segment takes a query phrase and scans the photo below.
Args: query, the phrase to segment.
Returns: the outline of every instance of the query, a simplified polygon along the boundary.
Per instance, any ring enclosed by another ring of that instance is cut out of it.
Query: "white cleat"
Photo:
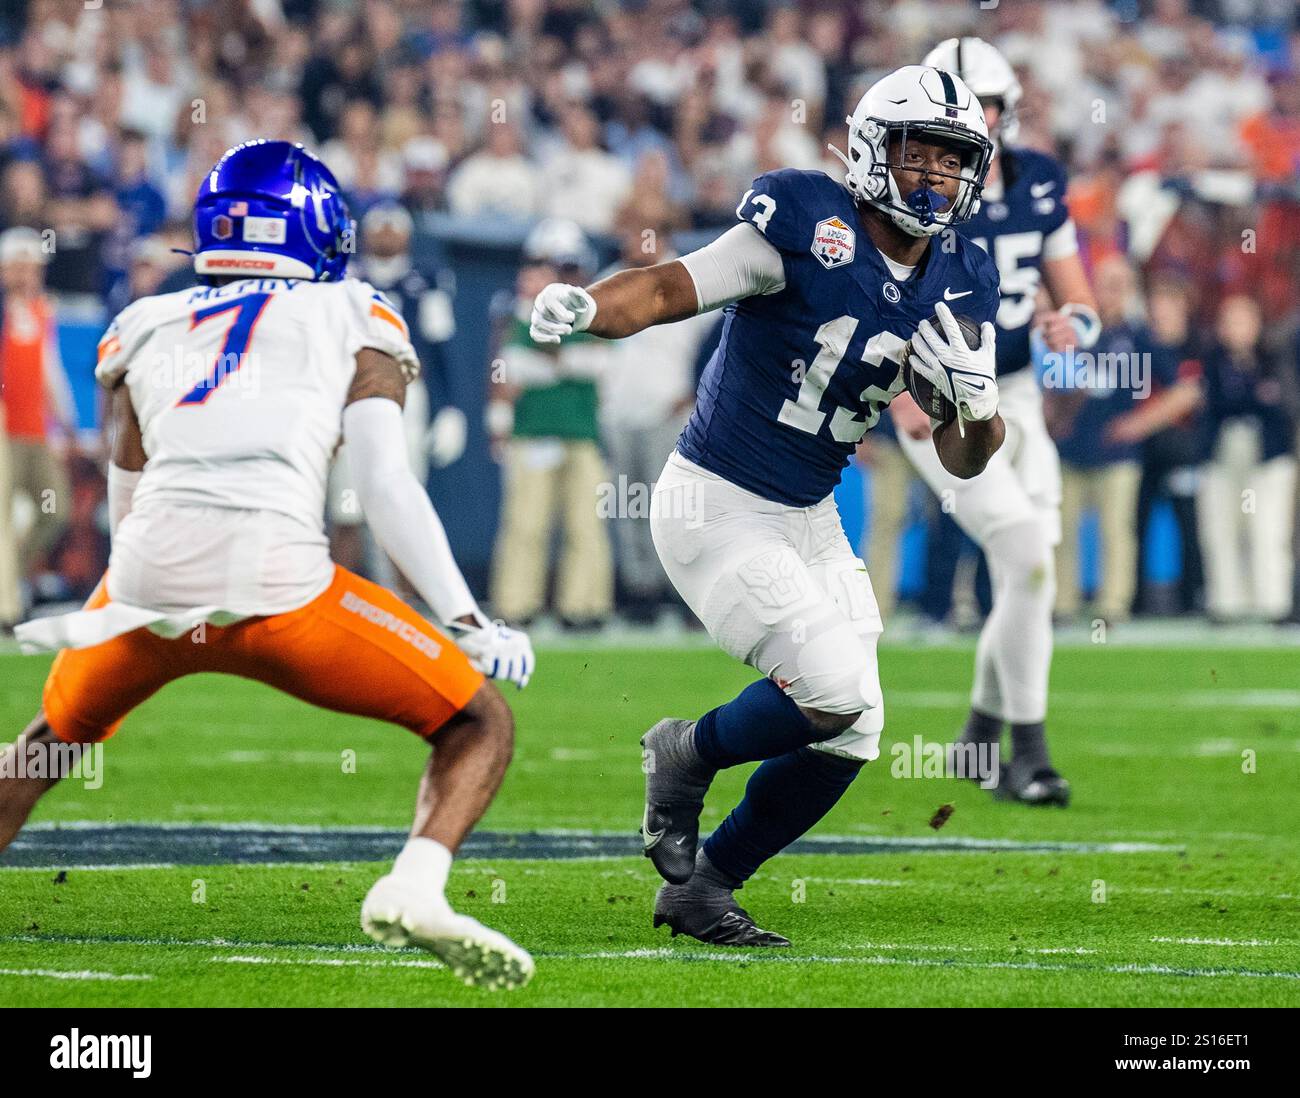
[[[390,874],[379,879],[371,889],[362,906],[361,925],[366,934],[379,943],[396,948],[415,946],[433,953],[465,984],[492,990],[520,988],[529,982],[534,972],[534,962],[529,954],[504,935],[483,925],[471,917],[456,913],[442,897],[414,887]]]

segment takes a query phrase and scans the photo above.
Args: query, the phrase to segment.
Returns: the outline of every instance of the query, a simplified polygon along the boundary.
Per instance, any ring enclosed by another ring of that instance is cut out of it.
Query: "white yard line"
[[[1195,837],[1198,842],[1207,842],[1213,840],[1259,842],[1272,842],[1283,836],[1259,833],[1232,831],[1213,831],[1211,832],[1196,832]],[[1186,833],[1172,830],[1109,830],[1098,833],[1110,837],[1122,837],[1126,839],[1139,839],[1155,841],[1172,839],[1179,840],[1186,838]]]
[[[1164,888],[1108,883],[1108,892],[1112,895],[1142,894],[1155,895],[1177,895],[1264,899],[1287,901],[1300,901],[1300,894],[1267,892],[1254,890],[1219,888]],[[985,882],[980,885],[982,891],[1021,892],[1028,888],[1041,890],[1056,886],[1058,892],[1062,889],[1070,892],[1091,887],[1092,881],[1061,877],[1027,879],[1022,883]],[[916,879],[906,882],[910,887],[923,890],[940,890],[951,891],[953,885],[950,881]]]
[[[392,954],[399,951],[378,944],[346,943],[339,944],[236,941],[221,938],[191,939],[168,937],[108,936],[46,936],[26,934],[0,935],[0,943],[13,942],[28,944],[92,946],[119,945],[153,948],[200,948],[207,949],[222,948],[248,950],[285,950],[330,953]],[[418,955],[422,951],[411,949],[402,951]]]
[[[898,880],[867,878],[841,878],[800,876],[793,879],[807,883],[870,887],[905,887],[912,882]]]
[[[1124,975],[1161,975],[1197,978],[1263,978],[1300,980],[1300,972],[1179,967],[1149,963],[1095,964],[1066,965],[1029,961],[972,961],[945,959],[908,958],[879,955],[860,957],[836,955],[815,955],[793,956],[767,952],[760,954],[705,953],[667,948],[584,953],[538,952],[536,957],[566,960],[610,960],[641,959],[753,964],[802,964],[813,963],[886,966],[960,968],[1044,972],[1102,973]]]
[[[1115,885],[1109,890],[1113,893],[1118,894],[1127,892],[1134,893],[1160,895],[1194,895],[1245,898],[1261,898],[1288,901],[1300,900],[1300,895],[1288,893],[1277,894],[1252,890],[1230,889],[1163,888],[1138,886]]]
[[[1143,758],[1216,759],[1240,757],[1245,750],[1257,750],[1260,745],[1259,741],[1213,739],[1201,741],[1193,741],[1178,749],[1135,743],[1114,743],[1074,744],[1071,751],[1106,758]],[[1300,752],[1300,740],[1285,739],[1268,741],[1265,745],[1268,750]]]
[[[95,830],[117,830],[147,828],[162,830],[178,830],[205,829],[226,832],[265,831],[276,832],[327,832],[341,830],[381,834],[399,831],[395,827],[379,825],[332,825],[249,822],[156,821],[142,820],[127,822],[92,820],[44,821],[26,825],[22,831]]]
[[[1300,901],[1300,894],[1221,888],[1172,888],[1111,884],[1108,891],[1115,896],[1130,894],[1262,899],[1290,902]],[[288,869],[305,872],[340,872],[363,866],[373,869],[378,863],[344,862],[239,863],[186,867],[201,871],[227,871],[233,869]],[[64,866],[0,866],[0,873],[56,873],[60,871],[114,871],[175,870],[178,866],[166,863],[125,863],[109,865]],[[866,887],[906,887],[919,890],[951,890],[952,884],[945,881],[918,879],[902,881],[885,879],[804,877],[798,878],[811,883]],[[1058,877],[1036,879],[1026,884],[987,882],[981,885],[982,890],[1004,892],[1023,891],[1029,884],[1038,889],[1074,890],[1091,884]],[[510,858],[478,859],[457,863],[456,872],[481,875],[499,873],[496,863],[510,863]],[[562,859],[566,863],[593,863],[628,860],[624,855],[585,855]],[[629,877],[636,881],[657,880],[653,873],[632,870],[601,874],[602,878]],[[518,871],[528,875],[542,875],[546,870],[526,868],[520,871],[511,866],[510,872]],[[1190,942],[1185,944],[1220,944],[1209,940],[1204,943]],[[0,941],[17,939],[5,935]],[[801,855],[787,855],[793,861]],[[1242,944],[1270,944],[1246,942]]]
[[[895,951],[944,952],[961,952],[965,953],[994,952],[999,950],[1018,951],[1013,947],[1004,945],[994,946],[965,946],[930,944],[860,943],[849,948],[865,950],[873,949]],[[1053,947],[1051,948],[1020,948],[1018,952],[1037,955],[1095,955],[1097,950],[1080,947]]]
[[[352,870],[360,865],[371,869],[378,873],[377,867],[383,864],[378,862],[331,861],[327,862],[247,862],[186,865],[189,869],[208,870],[226,870],[240,868],[275,869],[290,869],[317,872]],[[131,863],[72,865],[22,866],[0,865],[0,872],[32,872],[41,873],[104,871],[174,870],[183,863],[151,863]],[[457,869],[478,869],[478,865],[468,866],[461,864]],[[580,859],[564,859],[568,861],[575,861]]]
[[[440,961],[428,960],[381,959],[371,960],[327,958],[273,958],[237,955],[235,956],[212,956],[207,959],[209,963],[310,966],[354,967],[419,968],[427,969],[446,968]]]
[[[1052,708],[1086,709],[1095,706],[1100,697],[1104,697],[1107,706],[1132,710],[1178,712],[1215,707],[1222,709],[1293,709],[1300,706],[1300,691],[1285,689],[1214,689],[1194,691],[1158,691],[1116,694],[1103,692],[1052,692],[1049,701]],[[922,709],[967,708],[971,702],[968,692],[934,690],[928,691],[896,690],[887,692],[887,699],[892,705]]]
[[[35,872],[45,874],[62,871],[95,872],[117,870],[129,871],[144,870],[168,870],[175,869],[176,865],[172,863],[122,863],[120,864],[71,865],[28,866],[14,865],[0,865],[0,872]]]
[[[1149,940],[1154,943],[1162,943],[1186,945],[1198,945],[1232,947],[1256,947],[1291,946],[1296,943],[1271,940],[1261,940],[1255,939],[1239,940],[1219,938],[1177,937],[1153,937]]]
[[[84,970],[79,971],[44,969],[18,969],[0,968],[0,977],[45,978],[65,980],[96,981],[148,981],[155,978],[148,974],[113,973]]]
[[[944,957],[901,957],[878,953],[870,955],[793,955],[776,952],[678,950],[672,947],[590,951],[538,951],[535,956],[557,960],[658,960],[728,964],[825,964],[879,966],[935,967],[1042,972],[1103,973],[1121,975],[1300,980],[1298,971],[1191,967],[1141,962],[1064,964],[1030,960],[984,961],[952,958],[951,954],[1015,950],[1004,943],[988,946],[885,943],[863,943],[854,949],[941,953]],[[208,963],[217,963],[420,968],[442,967],[436,961],[409,957],[420,952],[412,949],[397,951],[379,945],[235,942],[219,939],[83,937],[49,938],[31,935],[0,936],[0,942],[40,943],[47,945],[118,945],[166,949],[233,949],[245,952],[207,957]],[[247,950],[318,953],[369,954],[373,958],[258,957]],[[1091,956],[1097,953],[1082,946],[1020,950],[1035,955]],[[54,970],[0,970],[0,974],[42,974],[62,978],[98,978],[94,975],[64,974]],[[153,977],[102,973],[98,979],[149,979]]]
[[[216,766],[228,764],[243,765],[282,764],[340,766],[340,753],[286,750],[282,751],[266,750],[233,750],[219,754],[190,756],[186,758],[185,766]]]

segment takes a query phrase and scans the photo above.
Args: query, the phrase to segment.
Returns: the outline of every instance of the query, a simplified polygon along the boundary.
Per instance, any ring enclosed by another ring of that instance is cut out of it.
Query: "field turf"
[[[881,650],[889,718],[882,752],[814,835],[846,837],[833,854],[803,847],[773,860],[740,896],[761,922],[795,940],[789,951],[714,950],[649,926],[656,878],[647,860],[627,854],[641,814],[638,734],[662,715],[692,716],[732,695],[753,673],[708,648],[543,650],[533,686],[511,697],[520,725],[515,763],[482,828],[494,834],[481,857],[458,861],[449,892],[457,906],[512,935],[538,957],[538,977],[521,993],[491,994],[460,987],[425,954],[374,947],[356,927],[360,898],[386,865],[335,828],[405,828],[425,750],[405,732],[316,710],[241,680],[205,676],[175,684],[140,708],[105,749],[102,788],[67,781],[38,807],[33,830],[0,859],[0,1005],[1300,1005],[1300,846],[1295,807],[1300,780],[1300,650],[1280,648],[1205,649],[1098,646],[1063,647],[1054,666],[1051,729],[1056,764],[1074,782],[1075,802],[1067,811],[997,804],[972,784],[939,777],[899,777],[892,746],[948,738],[964,715],[972,651],[965,647]],[[31,716],[48,661],[0,655],[0,739],[12,739]],[[720,776],[706,806],[704,829],[714,826],[743,790],[745,769]],[[233,826],[255,822],[289,829],[269,853]],[[234,851],[219,865],[193,855],[214,834]],[[603,856],[560,858],[588,834],[610,846]],[[509,856],[511,834],[542,831],[528,846],[529,860]],[[116,858],[109,843],[136,835],[129,857]],[[397,830],[376,834],[380,852],[401,845]],[[939,831],[929,822],[943,804],[954,811]],[[170,825],[145,834],[122,829],[140,822]]]

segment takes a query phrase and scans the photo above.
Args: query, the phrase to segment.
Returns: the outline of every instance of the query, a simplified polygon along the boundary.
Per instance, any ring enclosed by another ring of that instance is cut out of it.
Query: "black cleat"
[[[651,859],[658,873],[668,882],[681,885],[690,880],[695,868],[699,829],[698,822],[713,771],[696,756],[693,743],[694,721],[666,719],[659,722],[642,737],[643,769],[646,775],[646,798],[642,829],[644,855]]]
[[[993,791],[996,798],[1003,800],[1012,800],[1031,805],[1055,805],[1066,807],[1070,804],[1071,790],[1069,782],[1050,766],[1041,766],[1031,770],[1027,767],[1017,767],[1014,758],[1011,763],[1002,768],[999,783]]]
[[[759,928],[748,913],[738,905],[728,890],[711,887],[706,889],[690,885],[666,885],[660,887],[656,898],[653,924],[655,928],[666,925],[670,928],[672,937],[684,934],[706,944],[735,947],[790,947],[790,941],[779,934]]]

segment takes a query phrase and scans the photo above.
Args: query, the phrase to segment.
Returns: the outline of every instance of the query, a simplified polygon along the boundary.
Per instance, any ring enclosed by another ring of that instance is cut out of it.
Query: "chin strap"
[[[846,154],[834,145],[828,143],[826,148],[836,156],[844,165],[846,169],[846,184],[855,197],[861,198],[866,196],[859,194],[861,186],[857,181],[857,174],[853,165]],[[848,185],[849,177],[855,181],[854,185]]]

